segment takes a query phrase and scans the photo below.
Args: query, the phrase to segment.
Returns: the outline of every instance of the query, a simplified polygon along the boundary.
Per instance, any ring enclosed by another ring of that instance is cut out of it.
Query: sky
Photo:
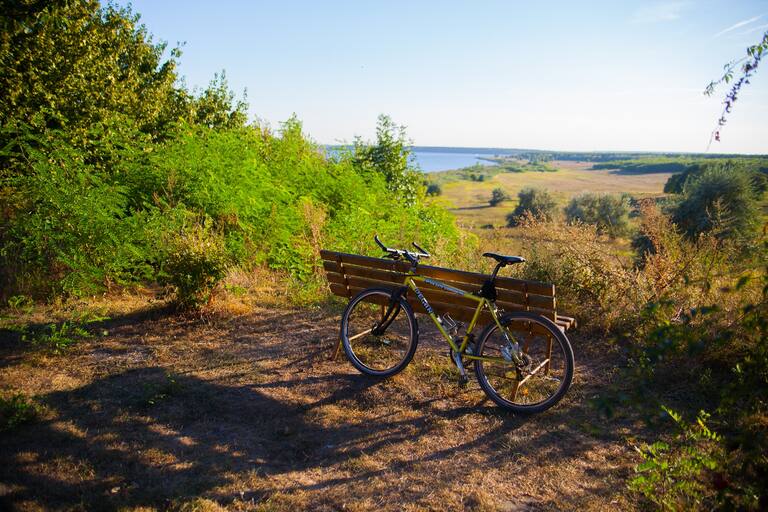
[[[225,72],[229,84],[239,95],[246,91],[251,117],[276,129],[295,112],[311,139],[322,144],[345,143],[357,136],[373,139],[377,116],[383,112],[405,127],[415,145],[521,148],[582,151],[706,151],[727,90],[721,86],[711,98],[702,93],[708,83],[721,75],[725,63],[743,57],[748,46],[759,41],[768,27],[768,1],[715,0],[574,2],[570,1],[335,1],[135,0],[130,3],[156,41],[183,43],[180,72],[189,88],[204,88],[217,73]],[[721,134],[722,142],[713,142],[709,152],[768,153],[768,66],[766,62],[743,91]]]

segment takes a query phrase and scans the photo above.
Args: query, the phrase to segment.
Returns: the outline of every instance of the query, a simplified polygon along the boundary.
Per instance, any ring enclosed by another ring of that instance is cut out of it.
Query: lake
[[[432,172],[456,169],[472,166],[476,164],[485,165],[495,165],[495,163],[487,160],[482,160],[481,157],[487,158],[493,156],[472,151],[463,152],[455,151],[425,150],[421,148],[414,148],[412,154],[422,171],[427,172]]]
[[[419,146],[413,146],[411,150],[411,154],[423,172],[427,173],[448,170],[458,169],[473,166],[477,164],[484,165],[497,165],[493,162],[481,159],[497,156],[507,156],[519,154],[526,150],[499,148],[475,148],[453,147]],[[343,146],[328,145],[325,148],[329,155],[335,155]]]

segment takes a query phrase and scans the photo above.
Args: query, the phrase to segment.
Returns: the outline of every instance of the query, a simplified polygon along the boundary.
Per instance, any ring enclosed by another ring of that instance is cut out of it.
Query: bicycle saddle
[[[482,255],[485,257],[489,257],[494,259],[498,262],[504,265],[508,265],[512,264],[526,262],[525,258],[517,256],[509,256],[501,255],[494,253],[487,252]]]

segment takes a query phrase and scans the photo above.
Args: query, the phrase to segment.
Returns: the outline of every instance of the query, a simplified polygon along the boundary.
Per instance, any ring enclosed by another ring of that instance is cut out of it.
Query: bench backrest
[[[408,262],[321,250],[321,255],[331,291],[336,295],[351,298],[363,289],[374,287],[394,288],[403,284],[405,273],[411,268]],[[497,305],[507,311],[519,310],[535,312],[552,320],[565,330],[576,322],[571,318],[558,315],[556,309],[555,288],[553,284],[505,277],[496,277]],[[470,321],[477,305],[476,301],[453,294],[424,283],[417,283],[420,289],[436,312],[450,314],[455,320]],[[419,264],[418,271],[420,275],[442,281],[451,286],[468,291],[478,291],[490,275]],[[425,313],[424,308],[412,292],[408,298],[415,311]],[[491,321],[490,315],[485,314],[478,321],[482,324]]]

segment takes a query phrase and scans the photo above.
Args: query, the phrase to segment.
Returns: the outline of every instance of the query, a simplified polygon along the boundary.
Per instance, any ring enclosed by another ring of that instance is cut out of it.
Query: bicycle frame
[[[429,316],[440,332],[454,351],[460,353],[467,359],[503,363],[507,363],[514,366],[513,362],[500,357],[485,357],[472,354],[466,354],[465,351],[468,346],[471,335],[484,308],[487,307],[494,321],[503,333],[507,334],[506,329],[501,324],[497,313],[498,309],[493,302],[484,297],[480,297],[469,292],[451,286],[437,280],[421,276],[412,271],[406,275],[403,285],[414,292]],[[452,337],[445,329],[440,318],[435,312],[416,284],[418,282],[422,282],[456,295],[474,300],[478,303],[471,321],[465,333],[460,345],[457,346]]]

